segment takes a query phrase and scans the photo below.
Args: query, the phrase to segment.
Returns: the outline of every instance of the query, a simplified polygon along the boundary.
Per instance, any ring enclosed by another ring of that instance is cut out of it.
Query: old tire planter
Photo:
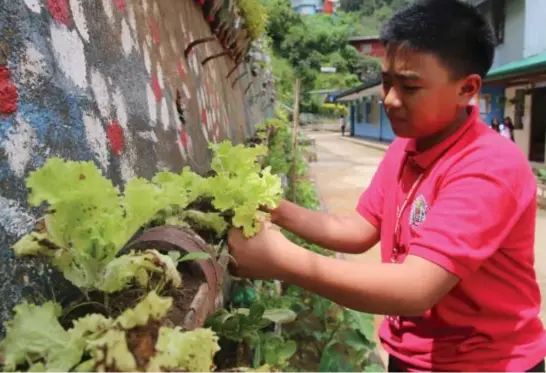
[[[182,275],[182,279],[188,275],[199,278],[203,281],[193,299],[189,310],[184,319],[184,324],[180,326],[187,330],[192,330],[203,326],[207,317],[223,305],[223,281],[224,273],[209,245],[191,229],[184,227],[165,225],[147,230],[130,242],[123,251],[142,251],[148,249],[155,249],[164,254],[170,251],[179,251],[182,255],[195,252],[205,252],[211,254],[208,260],[189,261],[180,263],[178,268]]]

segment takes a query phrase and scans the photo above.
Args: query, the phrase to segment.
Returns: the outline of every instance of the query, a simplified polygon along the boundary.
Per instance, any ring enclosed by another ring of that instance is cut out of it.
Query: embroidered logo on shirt
[[[424,196],[421,194],[413,201],[410,217],[410,224],[414,226],[418,226],[424,222],[429,208],[428,204]]]

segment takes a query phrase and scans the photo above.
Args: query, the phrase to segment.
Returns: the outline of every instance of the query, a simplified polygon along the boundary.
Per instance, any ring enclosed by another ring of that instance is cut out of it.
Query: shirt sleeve
[[[515,171],[506,167],[490,167],[485,173],[487,159],[471,164],[462,165],[443,181],[440,191],[427,214],[424,222],[419,227],[411,227],[411,239],[409,245],[409,254],[421,257],[439,265],[462,279],[476,271],[485,260],[495,253],[530,203],[534,203],[531,182],[526,178],[515,180]],[[514,188],[514,183],[523,187]]]
[[[384,191],[385,184],[384,181],[386,175],[384,170],[385,168],[384,163],[385,165],[386,156],[381,162],[368,187],[361,195],[357,205],[356,211],[376,228],[380,230],[381,226],[383,213]]]

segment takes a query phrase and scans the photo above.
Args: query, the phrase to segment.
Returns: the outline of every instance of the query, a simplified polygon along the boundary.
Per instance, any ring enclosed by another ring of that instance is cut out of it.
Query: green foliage
[[[267,155],[267,148],[260,145],[249,149],[241,145],[233,146],[228,140],[217,144],[211,145],[215,155],[212,161],[211,168],[217,174],[207,179],[208,189],[207,194],[212,197],[214,207],[221,211],[233,211],[232,225],[242,228],[245,236],[250,237],[259,231],[259,208],[264,207],[273,208],[277,206],[282,195],[281,181],[278,177],[272,174],[269,166],[260,171],[260,165],[257,161],[258,157]]]
[[[265,332],[262,330],[273,323],[280,324],[293,322],[297,315],[292,311],[288,309],[266,309],[264,305],[260,302],[254,302],[249,309],[235,309],[230,312],[224,309],[218,312],[207,320],[207,325],[210,327],[222,338],[240,343],[244,343],[252,349],[254,354],[253,361],[253,366],[257,367],[264,364],[278,368],[285,366],[288,360],[296,351],[296,345],[294,341],[286,340],[281,336],[275,333]]]
[[[267,23],[267,15],[265,7],[263,7],[259,0],[236,0],[237,7],[240,11],[241,17],[246,21],[244,26],[248,31],[250,35],[251,39],[256,40],[264,33]]]
[[[320,113],[324,116],[332,118],[338,118],[341,116],[347,116],[348,114],[348,110],[346,106],[339,104],[323,104],[321,108]]]
[[[273,281],[261,281],[256,283],[258,300],[267,307],[277,307],[288,308],[297,313],[297,320],[282,326],[282,340],[296,341],[297,349],[285,366],[285,370],[294,371],[368,371],[371,367],[367,367],[369,355],[374,346],[373,339],[374,332],[373,323],[373,316],[344,308],[324,298],[292,285],[283,285],[283,290],[281,295]],[[320,202],[315,187],[312,182],[302,179],[308,175],[308,167],[302,155],[303,149],[299,144],[297,164],[296,203],[311,210],[320,210]],[[279,162],[283,158],[285,166],[277,169],[288,170],[291,154],[289,124],[284,120],[284,131],[276,131],[269,143],[271,147],[268,161]],[[321,255],[334,256],[333,252],[311,243],[287,231],[283,231],[286,237],[296,244]],[[377,372],[382,369],[377,366],[372,366]]]
[[[97,289],[109,293],[121,291],[135,281],[143,287],[148,283],[148,272],[161,272],[167,281],[176,287],[181,285],[181,280],[175,264],[170,257],[153,250],[115,257],[133,235],[145,225],[161,216],[167,223],[183,225],[186,220],[191,220],[223,236],[230,225],[242,228],[247,238],[259,230],[260,207],[265,206],[272,208],[277,205],[282,194],[281,180],[267,169],[261,170],[257,159],[268,153],[265,147],[245,148],[241,145],[233,146],[228,140],[218,144],[211,145],[213,152],[212,166],[215,176],[203,178],[186,168],[179,174],[164,171],[159,173],[150,181],[140,178],[130,180],[121,194],[92,162],[73,162],[51,157],[42,168],[31,173],[27,180],[29,191],[29,203],[36,207],[47,201],[49,210],[45,217],[45,229],[25,235],[12,248],[17,255],[44,255],[75,285],[85,291]],[[221,212],[231,212],[229,225],[219,213],[206,213],[183,209],[202,195],[212,197],[214,207]]]
[[[0,353],[4,358],[5,370],[12,371],[24,364],[29,364],[30,370],[49,371],[87,371],[91,370],[104,371],[163,371],[168,370],[199,371],[206,372],[211,370],[213,357],[219,348],[215,334],[209,329],[199,329],[184,333],[179,327],[173,328],[160,325],[172,305],[172,299],[159,297],[155,292],[151,292],[135,307],[127,310],[114,320],[99,314],[89,314],[74,321],[73,327],[66,331],[57,320],[61,313],[61,307],[56,303],[48,302],[40,306],[24,303],[16,307],[14,319],[6,323],[6,337],[0,345]],[[140,345],[144,346],[140,352],[149,356],[136,358],[132,349]],[[148,340],[153,341],[153,336],[157,336],[155,344],[147,345]]]

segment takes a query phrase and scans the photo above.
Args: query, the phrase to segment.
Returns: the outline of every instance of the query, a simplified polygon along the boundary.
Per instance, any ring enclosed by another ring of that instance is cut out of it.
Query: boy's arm
[[[467,156],[444,180],[437,197],[427,214],[426,219],[420,226],[413,228],[408,246],[409,254],[402,264],[352,262],[325,257],[306,250],[290,242],[278,231],[265,229],[252,239],[246,241],[238,231],[230,232],[229,243],[234,260],[236,273],[242,277],[267,279],[273,278],[297,285],[346,306],[362,312],[406,316],[421,315],[446,295],[457,283],[475,273],[483,263],[495,253],[520,218],[535,201],[536,185],[531,172],[505,160],[489,166],[488,172],[483,171],[491,158],[484,157],[477,152]],[[515,184],[508,180],[519,180]]]
[[[379,230],[358,213],[354,213],[346,216],[331,214],[323,212],[309,210],[287,201],[282,201],[279,207],[271,212],[271,217],[273,223],[311,242],[328,249],[339,252],[355,254],[364,252],[374,246],[379,240]]]
[[[356,262],[336,259],[324,256],[297,247],[293,247],[288,250],[291,254],[279,279],[298,286],[329,299],[340,305],[366,313],[406,316],[420,316],[433,306],[455,286],[459,280],[456,276],[430,261],[414,256],[409,256],[403,264],[379,264],[368,262]],[[296,246],[290,242],[288,245]]]

